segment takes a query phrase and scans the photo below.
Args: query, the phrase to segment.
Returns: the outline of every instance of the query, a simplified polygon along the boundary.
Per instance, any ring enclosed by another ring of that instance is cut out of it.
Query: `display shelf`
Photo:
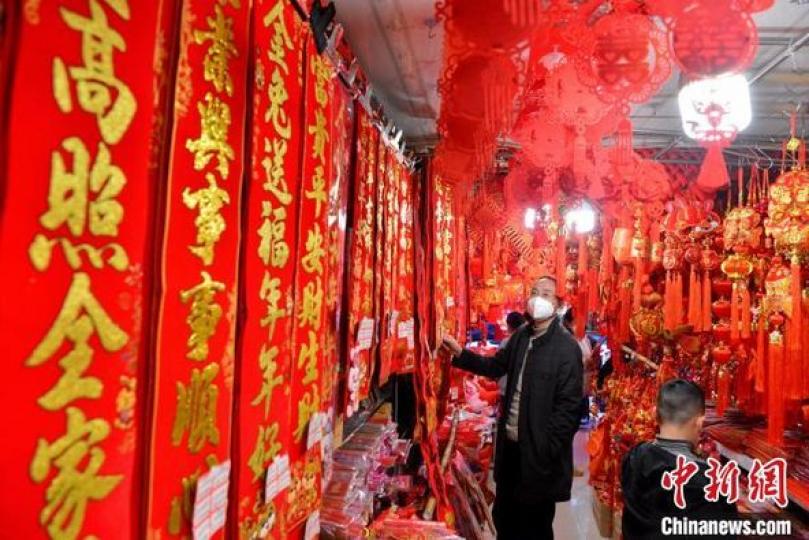
[[[723,445],[722,443],[715,441],[717,449],[721,455],[728,459],[734,460],[741,468],[748,471],[751,469],[753,462],[753,458],[743,453],[735,451]],[[809,512],[809,505],[801,501],[794,497],[789,488],[790,484],[789,478],[788,477],[787,495],[789,500],[804,511]]]

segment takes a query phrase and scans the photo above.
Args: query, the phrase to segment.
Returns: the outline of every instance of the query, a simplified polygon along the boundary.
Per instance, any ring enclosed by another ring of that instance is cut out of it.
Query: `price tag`
[[[228,497],[229,479],[231,464],[230,459],[213,467],[206,473],[199,477],[197,483],[192,523],[194,540],[208,540],[225,525]]]
[[[358,350],[366,350],[370,349],[374,333],[374,320],[370,318],[363,318],[360,323],[358,333],[357,344]]]
[[[268,468],[266,473],[265,496],[265,501],[272,501],[282,491],[291,485],[291,474],[288,454],[276,456]]]

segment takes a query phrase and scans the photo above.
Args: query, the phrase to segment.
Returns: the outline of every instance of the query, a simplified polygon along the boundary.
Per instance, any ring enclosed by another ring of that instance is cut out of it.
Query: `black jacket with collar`
[[[563,328],[557,317],[543,336],[536,338],[523,374],[518,421],[521,481],[515,494],[521,502],[569,501],[573,474],[572,440],[579,426],[581,411],[583,367],[581,349],[574,337]],[[495,464],[495,480],[500,479],[503,470],[502,455],[506,440],[505,427],[508,413],[527,348],[532,335],[532,326],[525,326],[512,336],[505,347],[497,352],[494,357],[484,357],[466,350],[453,360],[453,366],[493,379],[508,375],[506,391],[498,424]]]
[[[708,469],[708,463],[694,454],[690,442],[657,437],[654,442],[642,442],[629,451],[622,460],[621,482],[624,504],[622,523],[622,533],[626,540],[653,540],[666,538],[661,527],[663,517],[684,518],[695,520],[733,520],[739,517],[735,504],[729,503],[723,495],[715,502],[706,501],[704,490],[709,480],[705,474]],[[698,466],[698,472],[683,486],[686,508],[681,510],[675,506],[673,492],[662,489],[661,480],[664,473],[676,469],[677,455],[683,455]],[[680,536],[680,538],[723,538],[712,536]]]

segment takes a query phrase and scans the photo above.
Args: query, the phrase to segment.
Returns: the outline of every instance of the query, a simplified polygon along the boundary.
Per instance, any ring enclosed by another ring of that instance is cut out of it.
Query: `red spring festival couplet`
[[[0,472],[6,491],[0,502],[3,536],[11,538],[141,538],[135,501],[139,500],[137,457],[142,402],[137,399],[145,350],[142,338],[151,262],[146,255],[151,231],[155,179],[152,175],[151,133],[157,124],[155,89],[161,87],[152,65],[162,3],[156,2],[57,0],[27,6],[12,34],[16,37],[10,81],[8,133],[0,137],[6,167],[1,178],[0,256],[6,285],[0,292],[0,316],[6,383],[0,398],[9,425]]]
[[[299,74],[303,68],[303,48],[309,33],[289,0],[263,0],[253,5],[254,57],[256,76],[252,92],[250,183],[248,187],[242,274],[244,316],[241,326],[238,374],[240,392],[235,417],[234,476],[236,500],[231,502],[231,510],[236,514],[232,527],[238,527],[238,537],[250,538],[267,529],[275,536],[285,529],[286,492],[276,493],[273,500],[265,500],[265,477],[268,466],[289,456],[291,431],[289,409],[292,397],[288,389],[292,380],[293,353],[291,337],[295,324],[293,317],[294,275],[298,254],[297,223],[303,135],[303,88]]]
[[[165,225],[162,241],[161,292],[155,338],[154,393],[149,454],[148,503],[148,529],[150,535],[191,534],[194,486],[197,478],[215,464],[230,459],[232,402],[235,364],[235,329],[243,162],[248,24],[249,7],[246,2],[194,1],[183,2],[179,54],[166,197]]]

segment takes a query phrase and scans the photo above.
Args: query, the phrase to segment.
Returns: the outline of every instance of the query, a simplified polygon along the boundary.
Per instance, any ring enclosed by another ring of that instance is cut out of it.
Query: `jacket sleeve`
[[[582,356],[580,348],[577,343],[575,347],[569,347],[562,353],[565,357],[561,361],[556,381],[551,415],[548,422],[544,440],[547,446],[543,453],[549,461],[555,460],[560,456],[562,449],[569,445],[579,427],[581,415],[581,403],[583,395],[583,379]]]
[[[493,357],[488,357],[475,354],[468,350],[464,349],[458,357],[453,358],[452,364],[456,367],[475,374],[496,380],[507,374],[509,357],[512,353],[514,339],[510,339],[504,348],[499,349]]]

